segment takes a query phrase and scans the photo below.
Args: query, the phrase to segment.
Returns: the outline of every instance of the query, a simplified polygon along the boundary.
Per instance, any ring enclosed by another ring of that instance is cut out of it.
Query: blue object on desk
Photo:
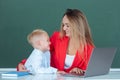
[[[11,72],[6,72],[1,74],[2,77],[16,77],[28,75],[31,73],[20,71],[9,71]]]

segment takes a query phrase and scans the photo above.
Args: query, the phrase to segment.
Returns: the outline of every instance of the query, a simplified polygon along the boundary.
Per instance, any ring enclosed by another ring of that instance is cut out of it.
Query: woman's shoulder
[[[61,33],[58,31],[57,31],[53,32],[54,37],[55,36],[57,36]]]
[[[59,37],[60,32],[59,31],[55,31],[55,33],[54,31],[51,37],[51,38],[55,38]]]

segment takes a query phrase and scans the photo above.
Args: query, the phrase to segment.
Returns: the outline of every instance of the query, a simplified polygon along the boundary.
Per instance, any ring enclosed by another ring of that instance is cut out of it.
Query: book
[[[10,80],[10,79],[14,80],[15,78],[15,80],[19,78],[17,77],[10,77],[6,76],[8,77],[2,76],[2,79],[9,79]]]
[[[4,79],[4,77],[8,78],[6,77],[11,78],[16,78],[21,76],[25,76],[31,74],[29,72],[17,71],[9,71],[11,72],[6,72],[1,74],[1,75]]]

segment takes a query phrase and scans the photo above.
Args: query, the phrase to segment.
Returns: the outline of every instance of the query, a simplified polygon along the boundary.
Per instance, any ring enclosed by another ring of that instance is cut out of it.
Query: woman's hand
[[[18,71],[27,71],[25,67],[22,63],[19,63],[18,66]]]
[[[61,74],[65,74],[67,72],[63,71],[57,71],[57,73]]]
[[[81,74],[79,75],[84,75],[85,71],[81,69],[77,68],[73,68],[70,72],[70,73]]]

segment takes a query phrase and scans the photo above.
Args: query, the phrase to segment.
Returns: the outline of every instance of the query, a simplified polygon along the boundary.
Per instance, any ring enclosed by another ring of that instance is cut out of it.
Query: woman
[[[57,68],[58,70],[63,71],[70,73],[74,73],[79,74],[84,73],[84,70],[86,70],[87,65],[93,49],[94,48],[94,44],[93,43],[89,26],[86,18],[82,12],[76,9],[67,9],[63,16],[62,22],[61,24],[61,28],[59,32],[54,32],[50,39],[51,43],[50,47],[51,57],[51,66]],[[23,68],[24,70],[24,66],[21,64],[25,64],[24,63],[20,63],[18,66],[18,68],[19,70]],[[23,66],[22,68],[21,65]]]

